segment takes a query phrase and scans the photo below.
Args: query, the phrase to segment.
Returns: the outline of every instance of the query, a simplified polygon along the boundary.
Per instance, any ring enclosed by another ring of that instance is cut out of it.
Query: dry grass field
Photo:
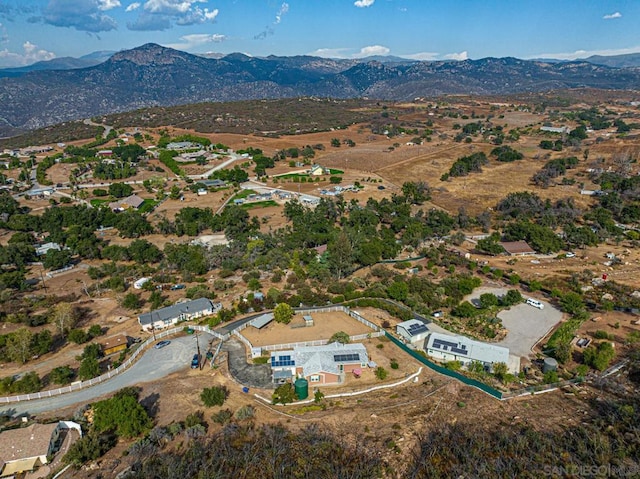
[[[344,331],[350,336],[371,333],[371,329],[342,312],[311,313],[314,320],[314,325],[310,327],[304,327],[304,321],[301,315],[295,315],[290,324],[286,325],[273,321],[262,329],[257,329],[251,326],[244,329],[241,333],[255,346],[259,346],[319,340],[328,340],[335,332]]]

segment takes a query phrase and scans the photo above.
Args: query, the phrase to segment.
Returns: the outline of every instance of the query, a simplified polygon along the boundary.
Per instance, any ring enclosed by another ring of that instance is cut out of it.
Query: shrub
[[[215,423],[223,425],[228,423],[234,415],[230,409],[222,409],[212,415],[212,419]]]
[[[202,401],[207,407],[218,406],[222,406],[229,394],[228,389],[224,386],[213,386],[215,387],[208,388],[204,388],[200,396]]]
[[[375,375],[377,379],[382,380],[386,379],[388,375],[388,371],[382,367],[380,366],[378,366],[375,371]]]
[[[101,434],[91,431],[88,434],[74,442],[69,448],[68,452],[63,456],[62,462],[78,467],[82,466],[85,462],[96,460],[117,444],[117,437],[113,434]]]
[[[249,405],[245,405],[238,409],[235,414],[235,418],[239,420],[244,420],[253,419],[255,415],[255,409],[253,406]]]
[[[329,340],[329,343],[338,342],[343,344],[347,344],[350,342],[350,338],[348,334],[346,332],[342,331],[337,331],[339,332],[334,333]]]
[[[390,367],[395,370],[399,369],[399,365],[396,359],[391,359],[390,362]]]
[[[51,382],[55,384],[64,385],[71,383],[75,375],[74,371],[68,366],[61,366],[53,369],[51,372],[49,377]]]
[[[296,398],[295,393],[295,389],[291,383],[286,383],[277,387],[272,396],[272,403],[275,404],[281,403],[282,405],[293,402]]]

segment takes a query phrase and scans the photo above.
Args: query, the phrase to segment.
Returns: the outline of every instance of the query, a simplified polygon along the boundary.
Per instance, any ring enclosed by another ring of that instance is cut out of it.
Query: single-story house
[[[183,141],[181,142],[172,142],[167,144],[166,147],[167,150],[182,150],[196,148],[202,148],[202,145],[193,142],[187,141]]]
[[[322,166],[318,164],[314,164],[309,170],[309,175],[313,176],[317,176],[326,175],[330,174],[330,169]]]
[[[528,244],[526,241],[520,240],[522,241],[504,242],[499,243],[505,250],[508,255],[513,256],[519,256],[532,255],[536,253]]]
[[[540,126],[540,131],[547,132],[563,134],[567,134],[570,132],[570,128],[567,126],[560,127],[542,126],[541,128]]]
[[[396,333],[408,342],[413,343],[418,343],[422,344],[426,338],[429,332],[425,323],[416,319],[410,319],[412,320],[405,321],[396,325]]]
[[[68,421],[61,421],[57,423],[45,424],[33,424],[27,427],[3,431],[0,435],[0,477],[13,477],[24,472],[31,471],[49,462],[49,458],[57,452],[61,445],[61,432],[65,430],[74,429],[82,436],[80,424]]]
[[[494,364],[502,362],[510,366],[509,349],[507,348],[474,340],[463,336],[430,332],[425,343],[425,352],[432,357],[444,361],[460,361],[464,366],[468,366],[473,362],[480,362],[487,370],[492,370]],[[519,371],[510,371],[516,373]]]
[[[101,344],[104,355],[107,356],[125,350],[128,346],[128,337],[124,334],[121,334],[104,339]]]
[[[295,347],[293,350],[272,352],[270,360],[274,382],[278,383],[293,380],[297,377],[302,377],[315,385],[332,385],[344,383],[345,373],[361,372],[362,369],[367,367],[369,360],[365,346],[359,343],[345,344],[335,342],[326,345],[316,346]]]
[[[109,203],[109,208],[113,210],[122,211],[130,208],[137,209],[143,204],[144,200],[135,194],[134,194],[125,198]]]
[[[220,303],[212,303],[208,298],[199,298],[194,300],[178,303],[170,306],[144,313],[138,316],[139,323],[144,331],[149,331],[153,329],[160,329],[171,326],[179,322],[194,319],[213,314],[222,308]]]
[[[52,250],[61,251],[61,246],[57,243],[53,242],[49,242],[39,246],[35,249],[36,253],[37,256],[41,256],[46,255],[48,251]]]

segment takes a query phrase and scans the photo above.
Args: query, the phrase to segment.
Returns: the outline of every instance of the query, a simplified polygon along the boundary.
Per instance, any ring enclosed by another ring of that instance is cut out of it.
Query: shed
[[[407,341],[413,343],[420,343],[424,341],[429,332],[425,323],[416,319],[412,319],[398,324],[396,327],[397,334]]]
[[[526,241],[503,242],[500,243],[508,255],[513,256],[520,256],[531,255],[536,253],[528,244]]]
[[[121,334],[107,338],[103,341],[101,343],[104,355],[106,356],[125,350],[128,346],[128,337],[124,334]]]
[[[249,324],[254,327],[258,329],[261,329],[272,321],[273,321],[274,317],[273,313],[266,313],[259,316],[252,320]]]
[[[303,319],[305,323],[305,326],[312,326],[315,324],[311,315],[305,315],[304,314]]]

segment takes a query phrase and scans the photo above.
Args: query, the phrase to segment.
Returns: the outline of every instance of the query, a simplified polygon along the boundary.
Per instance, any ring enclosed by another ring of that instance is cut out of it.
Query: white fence
[[[71,385],[60,388],[22,395],[5,397],[0,397],[0,404],[6,404],[14,402],[26,401],[47,398],[75,391],[96,385],[117,375],[123,372],[130,367],[140,354],[151,344],[156,342],[157,340],[183,331],[185,327],[177,327],[167,330],[156,332],[155,337],[150,337],[136,348],[132,355],[117,368],[106,373],[98,377],[84,381],[72,383]],[[211,330],[206,326],[200,326],[196,325],[190,327],[195,330],[206,332],[220,339],[224,340],[228,339],[229,335],[222,335],[217,332]]]

